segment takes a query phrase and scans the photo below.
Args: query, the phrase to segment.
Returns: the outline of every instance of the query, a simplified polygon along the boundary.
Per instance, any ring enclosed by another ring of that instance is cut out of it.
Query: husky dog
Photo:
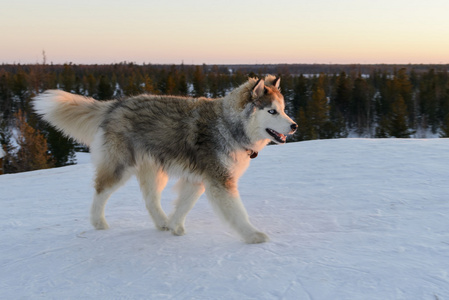
[[[90,147],[93,162],[96,167],[95,190],[90,219],[96,229],[108,229],[104,213],[106,203],[111,194],[127,181],[132,175],[136,175],[148,210],[158,230],[169,230],[175,235],[183,235],[186,216],[202,193],[206,193],[215,211],[248,243],[262,243],[268,240],[267,235],[257,230],[250,222],[237,190],[238,179],[249,166],[250,158],[254,158],[261,149],[271,141],[278,144],[285,144],[287,135],[295,132],[297,124],[284,113],[284,99],[279,89],[280,79],[270,75],[262,79],[250,79],[223,98],[214,99],[148,95],[144,95],[103,102],[57,90],[49,90],[33,99],[34,110],[48,122],[68,136]],[[176,185],[179,194],[173,213],[167,217],[160,204],[161,195],[169,176],[181,178]]]

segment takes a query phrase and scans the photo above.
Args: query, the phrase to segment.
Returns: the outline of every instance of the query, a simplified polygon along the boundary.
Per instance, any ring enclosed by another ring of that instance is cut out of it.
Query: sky
[[[445,0],[337,0],[274,0],[231,0],[221,1],[201,0],[158,0],[80,0],[72,1],[50,0],[0,0],[0,63],[42,63],[45,51],[46,63],[104,64],[124,62],[164,64],[254,64],[289,63],[362,63],[449,63],[449,1]]]

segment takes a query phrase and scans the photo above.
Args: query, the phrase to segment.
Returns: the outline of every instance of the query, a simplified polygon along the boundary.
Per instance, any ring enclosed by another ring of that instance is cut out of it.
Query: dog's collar
[[[248,149],[245,150],[247,151],[250,158],[253,159],[257,157],[258,156],[258,152]]]

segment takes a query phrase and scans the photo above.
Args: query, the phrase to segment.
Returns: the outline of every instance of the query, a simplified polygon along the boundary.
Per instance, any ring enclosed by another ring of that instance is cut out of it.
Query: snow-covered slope
[[[241,195],[253,223],[272,237],[269,243],[254,245],[243,244],[212,212],[206,198],[202,197],[187,218],[185,236],[179,237],[155,229],[146,212],[137,183],[134,179],[112,196],[105,213],[112,229],[97,232],[89,225],[88,212],[93,192],[92,183],[93,167],[88,163],[56,169],[0,176],[0,299],[321,299],[449,299],[449,139],[411,140],[388,139],[384,140],[345,139],[308,142],[266,147],[239,182]],[[174,194],[170,190],[171,182],[163,195],[164,208],[169,211]]]

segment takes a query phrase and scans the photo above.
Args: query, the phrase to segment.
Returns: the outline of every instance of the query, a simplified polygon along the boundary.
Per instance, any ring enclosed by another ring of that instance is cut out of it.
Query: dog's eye
[[[269,113],[273,115],[277,114],[277,111],[273,109],[269,110],[268,109],[268,113]]]

